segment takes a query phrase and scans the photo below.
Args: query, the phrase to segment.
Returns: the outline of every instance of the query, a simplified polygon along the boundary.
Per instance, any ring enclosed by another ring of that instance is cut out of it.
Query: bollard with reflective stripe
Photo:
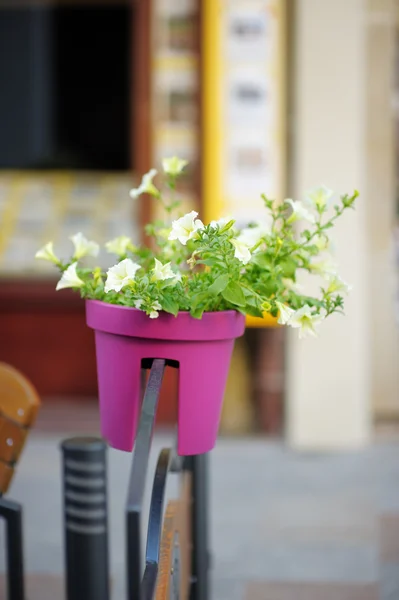
[[[107,523],[107,501],[106,444],[99,438],[72,438],[62,442],[63,468],[64,521],[66,575],[66,600],[109,600],[108,530]]]

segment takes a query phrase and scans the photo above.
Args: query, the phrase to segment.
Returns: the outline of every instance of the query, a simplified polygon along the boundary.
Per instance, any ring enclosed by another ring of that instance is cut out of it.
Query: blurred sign
[[[203,45],[204,49],[204,95],[203,99],[205,136],[204,183],[204,202],[207,220],[226,215],[233,216],[242,226],[253,220],[263,219],[264,214],[263,202],[260,197],[262,193],[278,198],[284,193],[285,181],[285,105],[284,82],[285,77],[284,44],[285,0],[205,0],[204,7]]]
[[[110,239],[122,234],[128,235],[137,240],[135,211],[137,204],[130,199],[129,192],[132,186],[132,179],[129,173],[39,172],[11,172],[0,171],[0,273],[4,275],[38,275],[42,273],[54,273],[52,266],[44,261],[34,260],[35,252],[47,241],[53,241],[57,255],[67,258],[74,247],[68,237],[80,231],[89,238],[103,244]],[[97,262],[101,265],[108,265],[111,259],[104,252]]]

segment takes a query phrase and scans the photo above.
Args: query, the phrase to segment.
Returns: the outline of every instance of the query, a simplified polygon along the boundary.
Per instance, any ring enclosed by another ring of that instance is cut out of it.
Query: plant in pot
[[[343,312],[343,295],[349,288],[337,274],[335,263],[329,257],[330,244],[329,231],[347,209],[353,208],[358,192],[335,199],[333,192],[324,186],[310,191],[303,202],[289,199],[279,203],[262,195],[266,215],[263,221],[239,227],[234,219],[224,218],[204,225],[195,211],[181,215],[180,203],[176,198],[176,183],[188,163],[175,157],[163,160],[163,180],[157,188],[154,182],[157,172],[153,169],[143,177],[141,185],[130,192],[132,199],[146,193],[160,202],[165,218],[147,225],[146,232],[152,241],[148,246],[139,247],[123,234],[105,245],[107,251],[117,256],[116,263],[106,271],[99,267],[90,268],[84,262],[85,257],[99,255],[99,246],[79,233],[73,236],[74,254],[67,260],[62,260],[55,255],[51,241],[38,251],[37,257],[53,262],[62,274],[56,289],[71,288],[78,290],[86,302],[87,325],[95,330],[102,435],[115,448],[132,451],[140,408],[140,369],[146,359],[161,358],[179,366],[178,435],[178,453],[188,455],[209,451],[215,445],[229,365],[235,339],[244,333],[246,315],[262,317],[265,313],[275,318],[279,324],[298,329],[300,337],[313,336],[322,321],[334,313]],[[305,294],[297,279],[303,273],[308,273],[321,282],[317,295]]]

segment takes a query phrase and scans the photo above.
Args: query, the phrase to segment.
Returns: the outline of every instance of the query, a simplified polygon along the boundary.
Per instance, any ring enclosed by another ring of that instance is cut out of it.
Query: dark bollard
[[[17,503],[0,497],[0,517],[5,518],[6,530],[6,572],[7,594],[8,600],[25,600],[24,585],[23,551],[22,536],[22,507]]]
[[[72,438],[63,442],[61,446],[63,457],[63,477],[66,583],[66,600],[109,600],[108,530],[107,517],[107,501],[106,444],[99,438]]]

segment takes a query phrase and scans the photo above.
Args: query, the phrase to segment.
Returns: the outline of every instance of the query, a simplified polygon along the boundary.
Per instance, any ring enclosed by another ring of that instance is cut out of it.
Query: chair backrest
[[[30,428],[34,425],[40,404],[39,396],[30,381],[16,369],[0,361],[0,495],[6,492],[12,479],[16,465],[23,449]]]

